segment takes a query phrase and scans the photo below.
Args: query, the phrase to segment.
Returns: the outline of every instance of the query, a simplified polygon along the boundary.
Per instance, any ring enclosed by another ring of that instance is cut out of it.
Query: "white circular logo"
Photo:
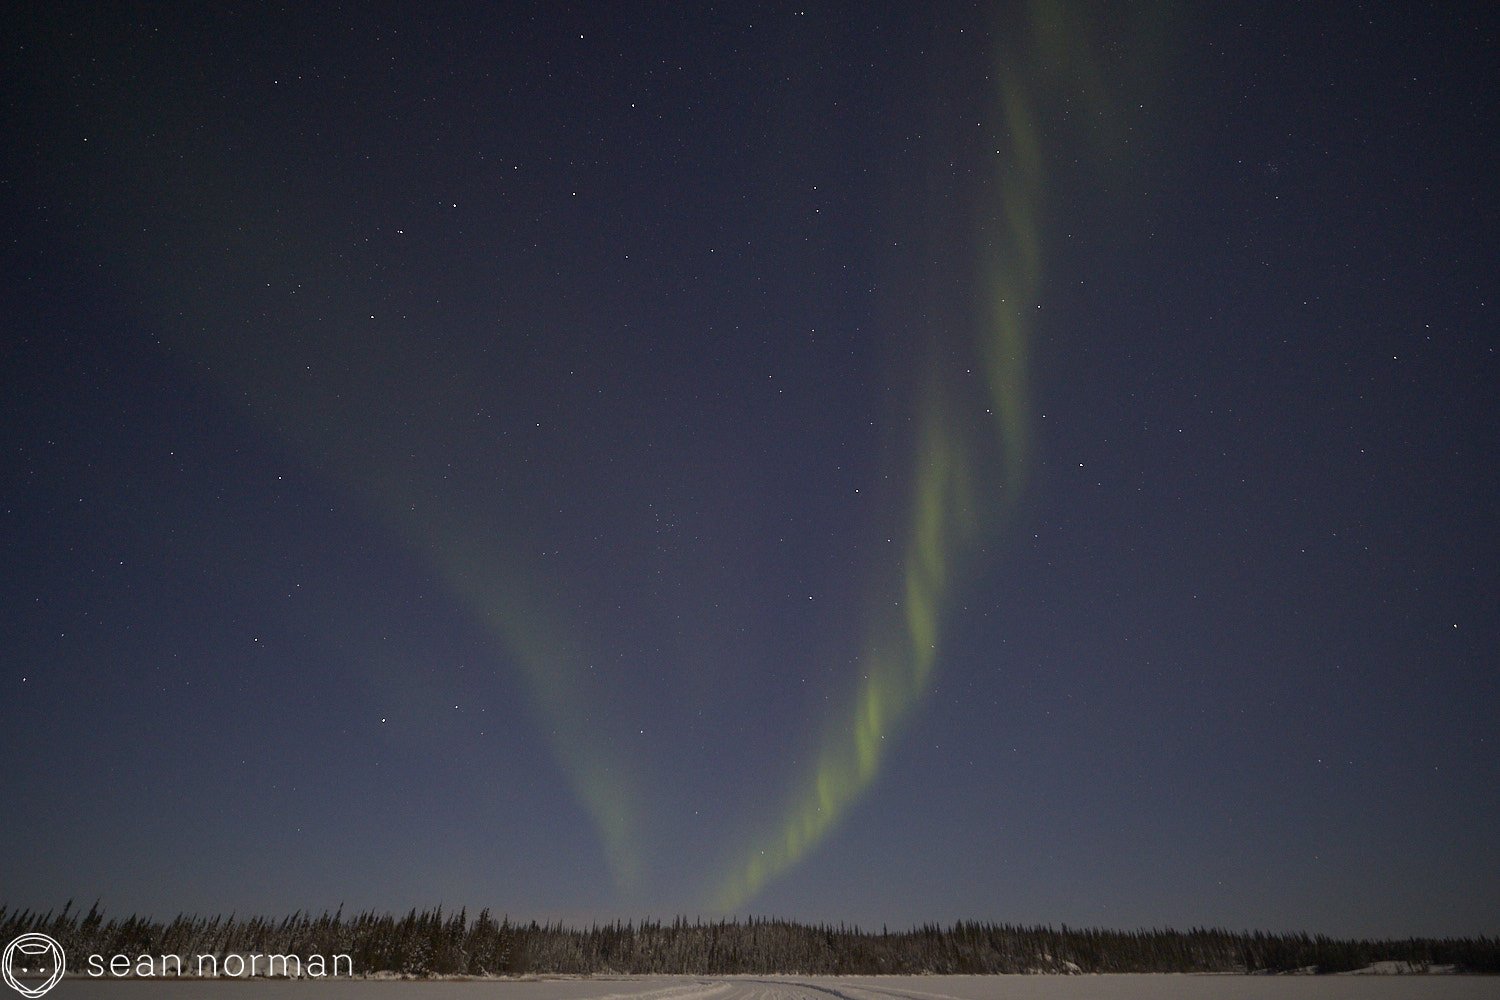
[[[24,996],[30,998],[42,997],[59,982],[65,971],[65,953],[57,941],[47,935],[39,933],[26,933],[12,940],[6,948],[0,964],[0,972],[8,985]],[[29,979],[47,977],[40,985],[24,985],[17,977],[18,972]]]

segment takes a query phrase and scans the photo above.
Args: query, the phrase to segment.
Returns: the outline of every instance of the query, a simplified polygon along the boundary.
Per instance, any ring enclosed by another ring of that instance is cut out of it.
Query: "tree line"
[[[1218,929],[1128,931],[968,922],[875,932],[842,925],[806,924],[771,918],[618,922],[581,927],[495,919],[487,908],[471,919],[466,910],[445,914],[440,907],[397,916],[389,913],[298,913],[282,918],[180,915],[168,921],[138,917],[106,918],[97,903],[85,913],[67,905],[60,913],[0,908],[0,942],[26,932],[43,932],[56,939],[70,956],[103,955],[349,954],[357,973],[474,976],[553,974],[778,974],[829,975],[1051,973],[1338,973],[1385,961],[1405,962],[1416,970],[1451,965],[1463,973],[1500,973],[1500,938],[1354,940],[1301,933],[1234,932]]]

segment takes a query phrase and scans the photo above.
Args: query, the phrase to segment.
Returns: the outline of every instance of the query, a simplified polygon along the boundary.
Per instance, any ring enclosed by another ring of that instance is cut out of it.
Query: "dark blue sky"
[[[5,344],[0,377],[1,903],[42,908],[98,898],[114,913],[470,905],[529,918],[748,913],[893,926],[961,918],[1119,926],[1204,924],[1376,935],[1500,933],[1497,556],[1495,17],[1475,9],[1100,9],[1048,5],[635,8],[622,5],[364,5],[351,10],[122,8],[15,14],[4,41]]]

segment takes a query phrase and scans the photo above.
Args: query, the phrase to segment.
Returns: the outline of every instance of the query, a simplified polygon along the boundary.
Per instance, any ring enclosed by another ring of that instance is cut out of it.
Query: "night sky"
[[[99,899],[112,914],[482,906],[526,919],[748,914],[896,926],[963,918],[1123,927],[1212,925],[1376,935],[1500,934],[1500,478],[1496,15],[1484,5],[1079,5],[826,6],[561,4],[48,5],[8,11],[0,61],[3,351],[0,356],[0,902],[44,908]]]

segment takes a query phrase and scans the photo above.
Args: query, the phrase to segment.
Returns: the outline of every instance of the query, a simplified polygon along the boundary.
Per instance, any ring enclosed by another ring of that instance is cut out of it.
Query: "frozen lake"
[[[1319,998],[1374,998],[1378,1000],[1463,1000],[1470,998],[1500,998],[1500,977],[1396,976],[1262,977],[1169,975],[1107,975],[1103,976],[763,977],[618,977],[460,982],[342,981],[317,982],[153,980],[96,981],[71,977],[48,995],[63,1000],[90,998],[180,998],[184,1000],[425,1000],[1010,1000],[1297,1000]]]

